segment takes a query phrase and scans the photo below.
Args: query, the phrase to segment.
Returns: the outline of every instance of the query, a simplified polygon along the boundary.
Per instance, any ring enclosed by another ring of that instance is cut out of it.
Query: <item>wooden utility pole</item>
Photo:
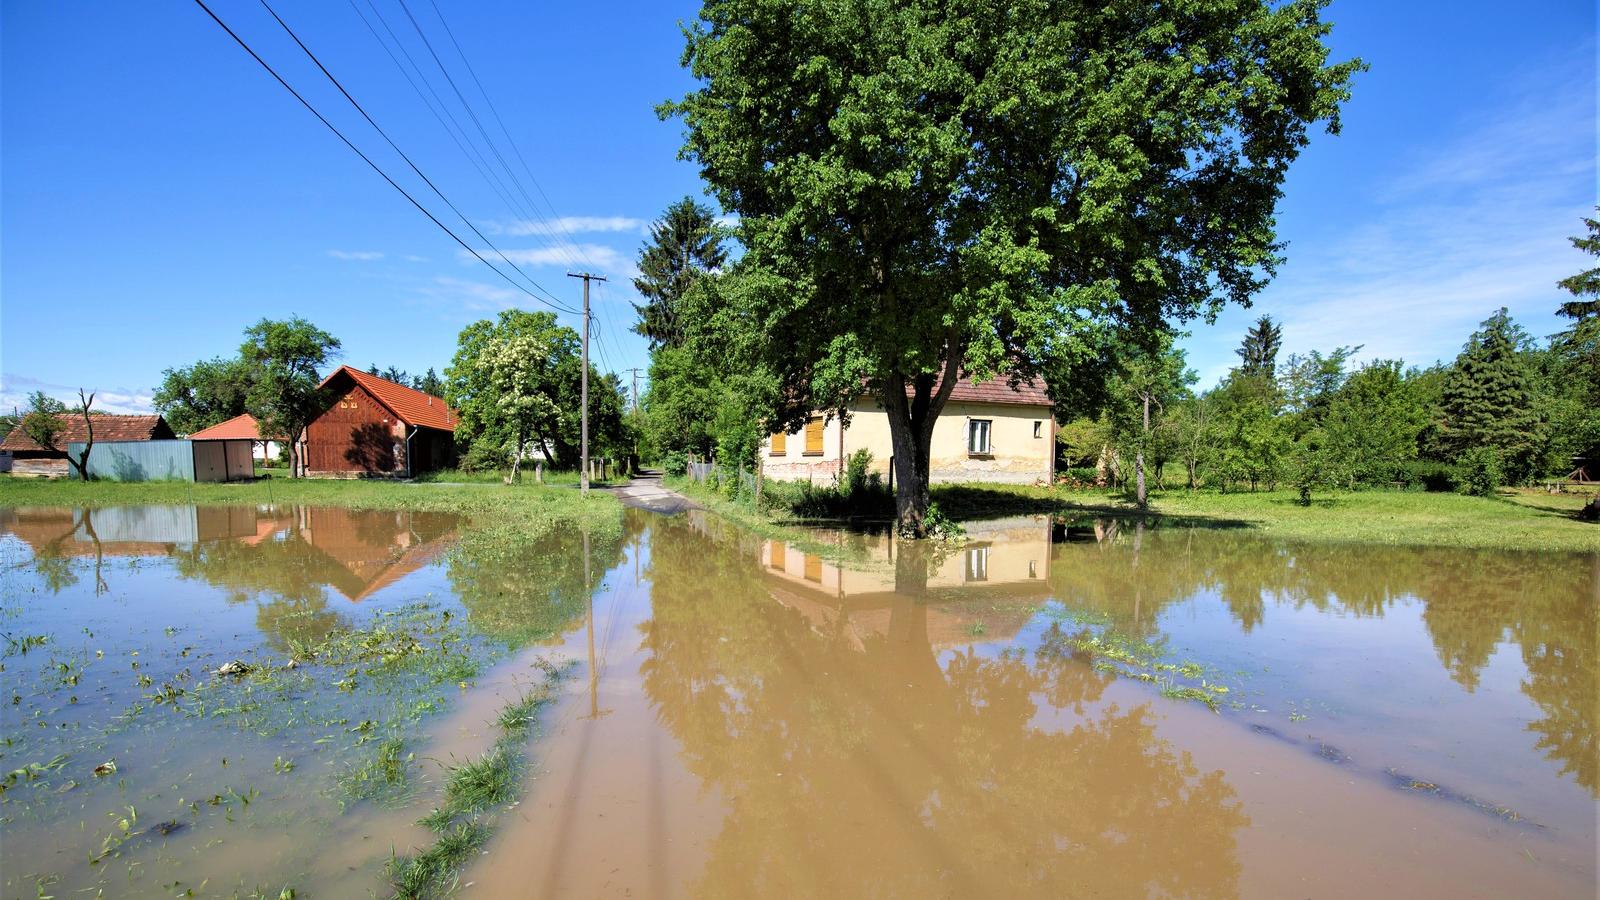
[[[590,479],[589,452],[589,427],[588,381],[589,359],[590,310],[589,289],[591,280],[606,282],[607,278],[589,273],[573,273],[569,272],[567,276],[583,279],[583,314],[581,380],[581,430],[580,453],[580,492],[585,496],[589,493]]]

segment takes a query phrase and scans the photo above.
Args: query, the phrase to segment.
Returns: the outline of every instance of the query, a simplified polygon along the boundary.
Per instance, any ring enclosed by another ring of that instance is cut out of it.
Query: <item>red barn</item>
[[[388,476],[407,477],[451,465],[454,461],[454,432],[459,416],[442,399],[344,365],[323,380],[321,387],[334,399],[330,407],[308,425],[302,447],[307,474],[341,477]]]

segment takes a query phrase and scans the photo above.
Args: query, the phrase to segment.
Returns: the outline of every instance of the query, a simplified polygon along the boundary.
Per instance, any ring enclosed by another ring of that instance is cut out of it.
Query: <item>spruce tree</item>
[[[717,224],[712,210],[687,196],[667,208],[662,217],[651,225],[649,242],[641,249],[639,260],[640,275],[633,279],[634,286],[647,302],[633,305],[641,318],[633,330],[649,339],[651,348],[676,346],[681,343],[682,326],[677,317],[679,303],[692,284],[704,273],[719,270],[727,263],[728,251],[723,245],[724,231]]]
[[[1523,354],[1529,338],[1510,318],[1506,309],[1502,307],[1472,335],[1447,376],[1441,398],[1439,440],[1452,458],[1459,459],[1470,450],[1486,448],[1495,452],[1506,475],[1515,481],[1528,477],[1531,473],[1542,427],[1541,418],[1535,410],[1536,398],[1533,378]]]
[[[1281,328],[1273,322],[1269,316],[1263,315],[1246,334],[1240,348],[1235,352],[1241,359],[1240,372],[1246,375],[1264,375],[1270,378],[1274,376],[1276,356],[1281,345]]]

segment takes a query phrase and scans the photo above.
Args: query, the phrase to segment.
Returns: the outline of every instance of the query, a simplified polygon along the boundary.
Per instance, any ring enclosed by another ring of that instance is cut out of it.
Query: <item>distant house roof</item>
[[[321,382],[324,388],[341,375],[346,375],[374,396],[398,418],[407,424],[451,431],[456,427],[458,415],[443,399],[379,377],[350,366],[342,366]]]
[[[176,438],[175,434],[161,415],[120,415],[91,413],[95,441],[144,441]],[[83,416],[74,412],[58,416],[61,426],[54,440],[59,450],[64,453],[68,442],[88,440],[88,431]],[[36,443],[21,426],[12,429],[0,445],[0,449],[23,452],[47,452],[45,448]]]
[[[188,437],[192,440],[214,440],[247,439],[254,441],[270,440],[287,441],[282,437],[264,438],[260,436],[258,420],[248,414],[243,414],[193,433]]]
[[[952,388],[949,401],[1038,406],[1049,406],[1051,402],[1044,381],[1038,378],[1018,382],[1014,387],[1007,375],[1002,374],[983,382],[974,381],[970,376],[963,374]],[[908,384],[907,395],[911,396],[912,390]],[[933,389],[937,392],[938,384],[937,380]]]

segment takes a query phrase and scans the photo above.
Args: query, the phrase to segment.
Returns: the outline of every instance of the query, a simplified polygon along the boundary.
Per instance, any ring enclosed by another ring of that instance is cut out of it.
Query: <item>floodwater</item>
[[[934,550],[881,535],[822,532],[799,544],[766,540],[698,512],[669,516],[629,510],[620,542],[558,532],[514,560],[455,547],[456,521],[414,513],[153,508],[0,511],[0,631],[52,640],[5,657],[7,740],[0,770],[70,750],[70,763],[0,795],[5,896],[30,896],[45,872],[57,896],[94,885],[111,894],[214,894],[293,884],[301,897],[382,894],[382,859],[426,837],[411,824],[433,800],[426,766],[416,796],[396,805],[338,804],[330,788],[343,743],[317,744],[328,726],[256,735],[211,719],[167,715],[160,729],[115,728],[106,720],[130,700],[95,649],[126,673],[132,651],[176,668],[178,646],[204,646],[208,666],[327,618],[351,624],[419,601],[457,612],[483,644],[507,650],[410,727],[418,759],[460,759],[482,747],[487,724],[537,653],[577,664],[530,746],[535,761],[519,802],[498,814],[495,837],[461,877],[463,896],[1501,896],[1594,897],[1600,796],[1600,556],[1284,543],[1240,533],[1029,517],[969,524],[965,544]],[[148,830],[91,865],[130,804],[186,827],[164,837]],[[53,659],[82,654],[81,685],[46,684]],[[172,812],[229,784],[255,800]],[[104,755],[120,761],[112,779],[80,772]],[[272,769],[284,755],[302,764],[287,774]]]

